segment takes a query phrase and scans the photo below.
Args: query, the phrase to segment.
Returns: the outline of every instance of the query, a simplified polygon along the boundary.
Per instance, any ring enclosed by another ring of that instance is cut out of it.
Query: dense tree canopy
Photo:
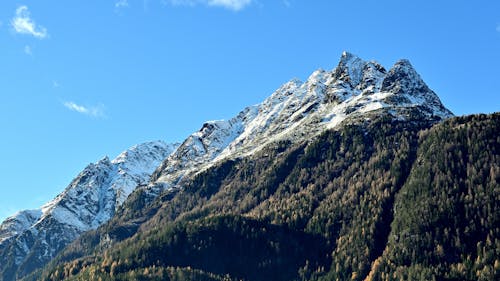
[[[155,200],[140,190],[133,194],[114,218],[98,230],[86,233],[43,270],[30,275],[25,279],[62,280],[369,280],[500,280],[500,114],[482,115],[454,118],[435,125],[425,119],[397,120],[383,114],[370,122],[347,125],[338,130],[327,131],[315,139],[299,144],[280,142],[267,147],[251,157],[229,160],[200,173],[181,189],[167,191]]]

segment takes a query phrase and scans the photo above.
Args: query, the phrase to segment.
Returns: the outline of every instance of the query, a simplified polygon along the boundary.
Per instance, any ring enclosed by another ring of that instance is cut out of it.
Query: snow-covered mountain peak
[[[179,145],[178,143],[168,144],[162,141],[153,141],[135,145],[120,154],[110,162],[117,168],[117,172],[123,175],[127,174],[131,176],[143,178],[147,178],[163,159],[175,150]],[[123,186],[123,181],[118,184]]]
[[[104,156],[104,157],[100,159],[100,160],[95,163],[92,164],[94,165],[98,165],[103,164],[107,165],[111,163],[109,156]]]
[[[412,65],[409,60],[403,59],[396,62],[393,67],[389,70],[382,83],[381,91],[387,92],[391,92],[395,94],[407,93],[408,94],[417,91],[429,91],[429,89],[418,73],[416,71]]]
[[[307,78],[306,83],[312,83],[323,80],[324,79],[325,73],[329,72],[321,68],[316,70]]]
[[[43,213],[39,210],[25,210],[21,211],[6,219],[4,221],[0,226],[0,245],[4,241],[26,230],[30,227],[37,221],[39,220]]]
[[[6,220],[0,227],[0,251],[10,245],[11,255],[15,256],[16,266],[31,263],[46,262],[62,248],[84,231],[94,229],[111,218],[115,211],[138,186],[154,196],[148,196],[149,200],[166,188],[183,188],[183,183],[198,173],[221,161],[251,155],[268,145],[278,141],[296,143],[313,138],[328,129],[337,129],[347,122],[365,122],[378,114],[385,114],[397,119],[426,118],[436,121],[453,115],[441,103],[438,97],[425,83],[408,60],[400,60],[388,71],[377,62],[364,60],[344,51],[336,68],[330,71],[321,69],[315,71],[303,82],[295,78],[282,85],[261,103],[245,108],[236,116],[228,120],[207,121],[195,132],[190,135],[180,144],[166,144],[162,141],[150,142],[134,146],[120,154],[113,161],[107,157],[88,165],[61,194],[38,210],[21,212]]]
[[[182,186],[183,179],[190,174],[196,174],[220,160],[239,157],[253,153],[271,142],[282,140],[300,141],[314,136],[327,129],[335,128],[346,119],[354,119],[379,110],[385,110],[398,118],[407,118],[408,112],[415,109],[433,118],[445,118],[451,116],[450,112],[442,106],[438,98],[425,84],[407,60],[398,61],[389,71],[375,61],[366,61],[348,52],[344,52],[337,67],[331,71],[320,69],[313,72],[304,83],[297,79],[286,82],[261,103],[247,108],[228,121],[216,121],[206,122],[199,131],[194,133],[171,155],[162,164],[155,172],[149,187],[156,192],[166,187]]]
[[[338,65],[334,71],[333,75],[337,80],[341,80],[350,84],[352,88],[355,88],[360,82],[362,78],[364,66],[368,63],[363,60],[357,56],[351,53],[344,51],[341,57]]]
[[[170,145],[160,140],[154,141],[135,145],[126,150],[119,154],[116,158],[111,161],[114,164],[122,163],[132,161],[136,159],[144,153],[148,153],[147,154],[156,152],[160,150],[168,150]]]
[[[348,67],[354,64],[363,63],[365,63],[365,61],[356,55],[352,53],[347,51],[343,51],[340,58],[339,62],[339,66],[343,65]]]
[[[421,112],[429,116],[437,116],[441,118],[447,118],[453,116],[451,112],[443,106],[439,98],[427,85],[411,64],[409,60],[403,59],[398,61],[397,61],[384,77],[381,85],[380,92],[385,93],[390,93],[384,100],[385,104],[395,107],[419,107]]]
[[[136,145],[123,152],[110,162],[109,157],[105,157],[98,161],[90,164],[69,184],[65,190],[54,199],[44,205],[40,209],[20,212],[4,221],[0,226],[0,254],[5,248],[15,259],[15,265],[20,266],[31,263],[36,264],[50,260],[57,252],[83,232],[97,227],[111,218],[114,214],[117,207],[121,205],[132,191],[138,186],[147,184],[154,169],[169,155],[177,148],[178,144],[169,144],[159,141]]]
[[[147,183],[152,173],[164,159],[174,151],[179,145],[178,143],[168,144],[162,141],[154,141],[136,145],[123,152],[110,162],[113,164],[113,172],[115,175],[109,184],[109,188],[115,191],[116,195],[116,207],[120,206],[128,196],[138,185],[142,185]]]

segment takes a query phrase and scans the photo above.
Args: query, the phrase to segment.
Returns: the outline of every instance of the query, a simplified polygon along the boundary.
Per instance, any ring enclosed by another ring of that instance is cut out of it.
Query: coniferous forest
[[[500,113],[452,118],[437,124],[425,118],[413,118],[409,121],[395,119],[381,113],[368,122],[353,122],[335,130],[326,131],[316,138],[303,143],[293,144],[284,141],[272,144],[250,157],[228,160],[200,173],[181,189],[170,190],[155,199],[140,190],[132,194],[113,219],[96,230],[86,233],[68,247],[45,268],[25,277],[25,280],[289,280],[500,280]]]

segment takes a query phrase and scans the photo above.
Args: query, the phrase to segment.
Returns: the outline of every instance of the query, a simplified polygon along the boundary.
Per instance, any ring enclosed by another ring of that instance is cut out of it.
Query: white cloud
[[[98,118],[105,117],[104,110],[104,106],[102,105],[95,106],[89,107],[81,105],[79,105],[73,102],[64,102],[63,105],[70,110],[89,116]]]
[[[32,48],[28,45],[27,44],[24,48],[25,55],[26,54],[31,56],[33,55]]]
[[[237,11],[241,10],[242,9],[251,3],[252,0],[209,0],[207,5],[214,6],[219,6]]]
[[[48,34],[47,29],[42,26],[37,25],[34,20],[30,17],[30,13],[27,6],[23,5],[16,9],[16,13],[15,17],[11,20],[11,24],[15,31],[16,32],[22,34],[28,34],[40,39],[46,38]]]
[[[173,5],[177,5],[194,6],[197,4],[202,4],[215,7],[221,7],[232,10],[236,11],[240,11],[241,10],[252,3],[253,0],[164,0],[163,3],[169,3]]]
[[[115,3],[115,8],[122,8],[129,7],[129,5],[128,0],[117,0]]]

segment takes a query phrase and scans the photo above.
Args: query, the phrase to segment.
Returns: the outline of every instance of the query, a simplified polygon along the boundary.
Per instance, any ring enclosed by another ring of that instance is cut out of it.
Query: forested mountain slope
[[[208,121],[178,145],[170,145],[158,153],[147,149],[136,149],[112,161],[106,158],[84,170],[66,190],[39,212],[23,211],[0,226],[0,274],[2,281],[21,280],[382,280],[470,280],[499,278],[498,228],[499,176],[499,113],[455,118],[407,60],[399,60],[388,70],[374,61],[366,61],[344,51],[336,68],[330,71],[316,70],[304,83],[295,79],[287,82],[261,103],[246,108],[229,120]]]
[[[326,131],[316,138],[293,144],[283,141],[270,144],[254,155],[223,161],[192,178],[182,189],[166,191],[147,205],[141,204],[147,194],[138,190],[119,210],[119,215],[98,230],[84,234],[47,267],[28,278],[47,280],[351,280],[496,280],[500,278],[500,154],[500,113],[452,118],[437,124],[415,110],[411,119],[396,119],[383,109],[370,114],[370,120],[356,119],[335,130]]]

